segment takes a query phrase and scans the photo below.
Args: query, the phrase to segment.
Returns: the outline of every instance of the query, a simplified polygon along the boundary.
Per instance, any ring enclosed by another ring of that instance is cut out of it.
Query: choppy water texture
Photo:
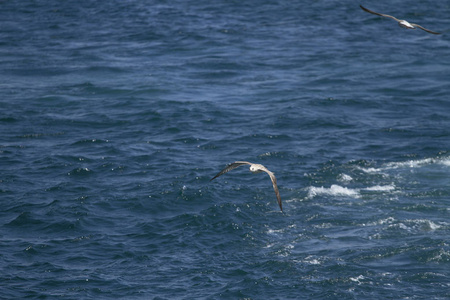
[[[450,50],[450,4],[446,1],[388,1],[360,3],[352,1],[17,1],[0,1],[0,189],[1,197],[0,230],[0,298],[71,299],[337,299],[442,299],[450,297]],[[243,166],[209,182],[218,171],[235,160],[246,160],[264,165],[276,174],[285,212],[280,213],[268,174],[252,174]],[[443,32],[439,37],[420,30],[401,29],[395,22],[362,12],[358,4]]]

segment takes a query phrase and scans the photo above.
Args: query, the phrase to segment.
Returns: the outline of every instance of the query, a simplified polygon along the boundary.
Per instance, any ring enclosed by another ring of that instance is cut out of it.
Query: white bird
[[[416,27],[421,29],[429,33],[436,34],[440,34],[442,33],[435,32],[427,29],[417,24],[411,23],[405,20],[400,20],[392,16],[375,12],[368,9],[360,5],[361,9],[362,9],[367,12],[372,14],[384,17],[387,17],[392,19],[398,22],[399,26],[404,28],[411,29],[416,29]]]
[[[270,176],[277,199],[281,212],[282,210],[282,204],[280,194],[278,189],[277,182],[276,178],[272,172],[267,169],[267,168],[260,164],[254,164],[249,162],[243,161],[237,161],[233,163],[232,163],[225,168],[210,180],[211,181],[216,178],[242,165],[250,165],[250,168],[249,168],[252,173],[259,173],[264,171],[265,172]]]

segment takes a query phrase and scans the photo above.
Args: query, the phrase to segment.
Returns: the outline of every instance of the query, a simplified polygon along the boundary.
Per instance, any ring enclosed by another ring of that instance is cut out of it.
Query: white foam
[[[349,196],[358,197],[359,195],[359,190],[355,189],[351,189],[337,185],[331,185],[331,187],[330,188],[318,187],[309,187],[308,190],[308,198],[312,198],[318,195],[322,195],[341,196]]]
[[[431,221],[430,220],[427,224],[432,231],[436,230],[442,227],[440,226],[442,225],[439,225]]]
[[[320,260],[312,256],[307,256],[304,260],[303,262],[311,265],[319,265],[321,264]]]
[[[450,166],[450,157],[445,157],[441,158],[427,158],[415,160],[411,160],[400,162],[392,162],[384,164],[381,168],[372,168],[374,167],[367,168],[359,167],[357,168],[368,174],[374,174],[383,173],[384,171],[402,168],[417,168],[430,165],[437,165]]]
[[[284,231],[284,229],[268,229],[267,232],[269,234],[283,233]]]
[[[409,222],[416,226],[418,226],[423,230],[429,231],[433,231],[438,229],[442,227],[441,225],[437,224],[430,220],[424,219],[417,219],[415,220],[407,220],[407,222]]]
[[[385,192],[395,190],[395,185],[391,184],[393,185],[386,185],[382,186],[378,185],[370,187],[365,188],[364,190],[369,191],[374,191]]]
[[[349,279],[354,282],[358,282],[356,283],[361,284],[361,280],[363,280],[366,278],[362,275],[357,276],[359,277],[350,277]]]
[[[391,224],[396,220],[392,217],[387,217],[389,218],[381,219],[375,222],[371,222],[366,225],[370,226],[381,225],[387,224]]]
[[[441,158],[428,158],[415,160],[411,160],[403,162],[394,162],[388,163],[386,164],[386,168],[393,169],[404,167],[409,168],[415,168],[430,165],[436,164],[439,165],[450,166],[450,157],[445,157]]]
[[[346,174],[341,174],[338,176],[338,180],[342,182],[349,182],[353,180],[354,179],[350,176]]]
[[[441,160],[440,162],[444,165],[447,166],[450,166],[450,157],[447,157],[442,159]]]
[[[394,169],[403,167],[414,168],[422,166],[436,163],[436,159],[432,158],[426,158],[428,159],[412,160],[411,160],[403,162],[395,162],[387,163],[385,168]]]
[[[428,260],[431,261],[435,261],[439,262],[444,261],[448,261],[448,260],[450,257],[450,252],[448,251],[443,250],[445,249],[440,249],[437,254],[433,257]],[[440,274],[436,274],[444,277],[445,275]]]
[[[268,228],[267,230],[267,234],[275,234],[287,232],[285,231],[292,228],[296,228],[298,226],[295,224],[291,224],[284,228],[278,229],[274,229]],[[266,227],[268,227],[267,225]]]
[[[440,222],[436,223],[430,220],[424,219],[412,219],[404,220],[400,222],[391,217],[386,218],[388,219],[382,219],[374,223],[370,223],[367,225],[383,225],[388,224],[387,228],[396,228],[404,230],[409,232],[414,231],[434,231],[439,229],[443,226],[447,226],[448,224],[444,222]]]
[[[370,168],[356,167],[366,173],[373,174],[377,173],[381,173],[382,172],[382,168]]]

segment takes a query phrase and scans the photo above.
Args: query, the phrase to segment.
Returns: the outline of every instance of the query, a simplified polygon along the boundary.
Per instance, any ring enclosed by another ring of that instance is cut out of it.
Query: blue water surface
[[[450,4],[446,1],[283,1],[160,1],[51,1],[12,0],[0,2],[0,264],[0,299],[446,299],[450,298],[450,18]],[[245,165],[210,182],[211,178],[229,163],[239,160],[261,163],[276,175],[284,209],[280,211],[268,175],[250,173]],[[360,4],[443,33],[439,35],[401,28],[393,21],[361,11]]]

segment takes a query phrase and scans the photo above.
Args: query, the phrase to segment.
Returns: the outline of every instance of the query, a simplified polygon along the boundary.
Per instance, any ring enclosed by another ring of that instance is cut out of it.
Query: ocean
[[[92,1],[8,0],[0,2],[0,262],[0,299],[450,299],[450,5],[448,1],[274,1],[170,1],[162,0]],[[234,160],[262,164],[276,175],[283,206],[281,212],[268,174],[253,174],[243,165],[213,180],[209,180]],[[396,16],[442,34],[400,28],[395,21],[362,11],[360,4],[374,11]]]

